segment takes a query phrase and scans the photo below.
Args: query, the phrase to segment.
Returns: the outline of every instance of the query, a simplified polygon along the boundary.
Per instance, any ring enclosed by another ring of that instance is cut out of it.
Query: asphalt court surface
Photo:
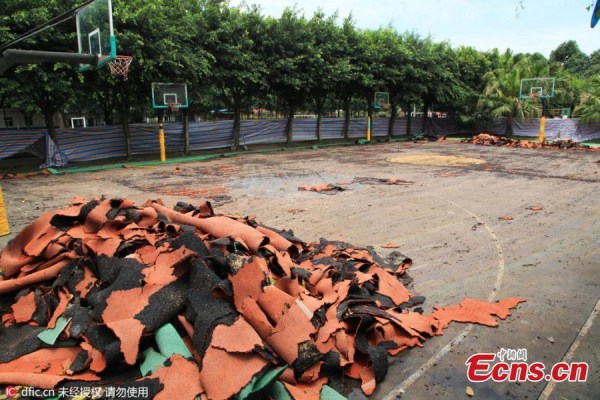
[[[1,247],[42,212],[66,206],[75,195],[91,198],[95,196],[128,197],[140,205],[148,199],[160,198],[169,206],[180,200],[197,203],[208,198],[218,213],[253,215],[266,225],[294,230],[296,236],[308,242],[322,237],[375,248],[383,256],[396,249],[413,260],[411,291],[427,297],[424,308],[427,313],[434,306],[455,305],[466,297],[495,301],[506,297],[523,297],[528,299],[496,328],[454,323],[441,336],[426,340],[424,347],[405,351],[392,359],[386,380],[380,383],[372,399],[467,398],[466,387],[471,386],[477,399],[495,399],[591,399],[600,397],[600,320],[593,320],[600,292],[600,152],[500,148],[470,145],[452,141],[430,143],[387,143],[244,155],[197,162],[38,177],[1,181],[12,234],[0,239]],[[587,383],[561,383],[547,388],[547,383],[467,382],[465,359],[477,352],[496,352],[500,349],[527,349],[528,362],[540,361],[549,366],[564,359],[573,362],[588,362],[590,369]],[[297,187],[332,183],[349,189],[332,195],[301,191]],[[364,184],[352,181],[362,178],[396,178],[415,182],[411,185]],[[390,241],[399,244],[399,249],[381,248]],[[414,162],[393,162],[403,157]]]

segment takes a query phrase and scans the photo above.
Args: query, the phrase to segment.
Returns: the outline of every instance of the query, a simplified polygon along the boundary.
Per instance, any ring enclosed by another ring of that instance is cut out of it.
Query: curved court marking
[[[454,338],[445,346],[430,358],[406,379],[385,396],[383,400],[394,400],[401,394],[435,364],[441,359],[446,356],[453,347],[461,343],[469,334],[473,328],[475,324],[469,324]],[[433,196],[448,203],[463,211],[473,217],[477,222],[483,226],[490,235],[496,248],[498,264],[496,279],[493,288],[488,297],[488,301],[495,301],[497,293],[503,281],[505,269],[505,262],[502,248],[499,239],[491,228],[475,214],[469,210],[449,200]]]

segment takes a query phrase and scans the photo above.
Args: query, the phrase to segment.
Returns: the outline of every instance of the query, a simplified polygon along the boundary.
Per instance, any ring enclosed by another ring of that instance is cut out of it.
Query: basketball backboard
[[[554,97],[555,85],[555,78],[537,77],[539,78],[530,78],[522,79],[520,85],[520,90],[519,97],[525,99],[537,99],[550,98]]]
[[[152,106],[156,109],[165,109],[170,107],[170,104],[179,104],[177,108],[188,108],[188,104],[187,85],[184,83],[152,83]]]
[[[374,97],[374,109],[378,110],[383,107],[385,108],[389,103],[389,93],[387,92],[375,92]]]
[[[82,64],[80,70],[84,71],[93,68],[99,68],[116,58],[116,39],[114,33],[112,11],[112,0],[96,0],[88,5],[80,9],[76,13],[76,19],[78,46],[80,54],[90,54],[98,56],[98,64],[94,66],[87,64]]]

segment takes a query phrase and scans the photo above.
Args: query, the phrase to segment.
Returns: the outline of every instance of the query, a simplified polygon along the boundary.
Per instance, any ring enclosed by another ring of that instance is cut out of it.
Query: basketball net
[[[179,111],[181,104],[182,103],[171,102],[167,104],[172,113],[175,114]]]
[[[115,59],[109,62],[109,67],[112,75],[117,76],[122,76],[124,80],[128,80],[128,71],[133,57],[131,56],[118,55]]]

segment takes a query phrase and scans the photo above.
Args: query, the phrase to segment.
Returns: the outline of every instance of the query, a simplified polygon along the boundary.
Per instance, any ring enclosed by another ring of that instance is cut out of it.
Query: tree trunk
[[[24,116],[24,119],[25,127],[32,127],[33,125],[33,112],[29,111],[22,111]]]
[[[234,111],[233,134],[234,143],[233,144],[233,150],[238,150],[240,145],[240,141],[241,113],[240,101],[238,99],[234,99],[234,106],[233,104]]]
[[[513,135],[513,116],[511,115],[509,115],[507,119],[506,134],[509,138],[510,137]]]
[[[121,113],[121,119],[125,136],[126,152],[127,161],[130,161],[132,157],[131,148],[131,136],[129,126],[128,124],[129,120],[129,111],[128,113],[129,105],[129,98],[125,89],[122,96]]]
[[[344,114],[344,125],[343,129],[344,139],[349,139],[350,114],[350,98],[346,98],[343,100]]]
[[[187,108],[182,109],[183,125],[183,140],[184,138],[183,149],[184,155],[188,155],[189,151],[189,113]]]
[[[102,111],[103,119],[105,125],[112,125],[114,121],[113,120],[113,112],[114,104],[112,100],[113,96],[111,94],[110,88],[102,91],[95,91],[95,97]]]
[[[426,126],[428,115],[429,104],[425,103],[423,107],[423,111],[422,124],[421,131],[424,132],[426,131]]]
[[[56,130],[54,122],[54,116],[55,112],[52,110],[44,110],[43,113],[46,126],[47,129],[50,136],[52,140],[57,145],[59,144]]]
[[[295,105],[291,104],[289,106],[289,114],[287,118],[286,127],[287,142],[286,143],[288,146],[292,144],[293,138],[293,122],[295,111]]]
[[[112,125],[113,123],[113,114],[112,110],[103,110],[103,117],[105,125]]]
[[[317,139],[318,142],[321,142],[322,138],[321,137],[321,130],[322,116],[322,112],[324,100],[323,98],[317,98],[316,101],[317,121],[316,131]]]
[[[391,114],[389,119],[388,130],[388,139],[392,139],[394,135],[394,129],[396,118],[397,106],[396,104],[392,102],[391,105]]]
[[[412,135],[412,113],[410,110],[410,103],[407,108],[410,111],[406,114],[407,118],[406,133],[408,137],[411,137]]]

